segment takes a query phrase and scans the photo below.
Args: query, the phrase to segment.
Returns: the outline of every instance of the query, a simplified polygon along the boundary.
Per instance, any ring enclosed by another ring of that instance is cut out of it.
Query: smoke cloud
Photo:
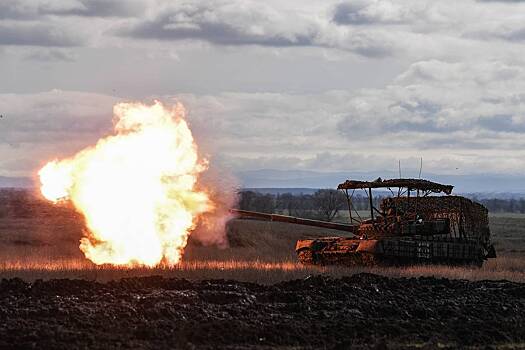
[[[208,170],[201,175],[199,182],[201,189],[207,193],[211,201],[215,206],[213,209],[199,216],[199,220],[195,229],[191,234],[191,238],[201,244],[207,246],[214,245],[225,249],[228,245],[228,241],[226,231],[226,223],[233,217],[229,212],[230,208],[234,207],[237,202],[237,193],[238,183],[232,174],[216,165],[211,164]]]

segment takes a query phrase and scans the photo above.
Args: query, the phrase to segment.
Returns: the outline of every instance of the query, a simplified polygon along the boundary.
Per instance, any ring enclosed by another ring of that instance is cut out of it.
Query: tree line
[[[471,199],[483,205],[491,212],[496,212],[519,213],[525,213],[525,198],[521,198],[517,199],[514,198],[510,199],[500,199],[496,198],[482,199],[478,199],[474,197]]]
[[[346,197],[343,192],[332,189],[321,189],[312,194],[296,194],[288,193],[276,194],[262,193],[254,191],[239,191],[238,209],[270,213],[275,213],[313,219],[331,221],[339,214],[344,211],[348,212],[349,204]],[[474,197],[471,199],[485,206],[491,212],[525,213],[525,199],[500,199],[496,198],[488,199],[478,199]],[[353,196],[352,203],[354,210],[361,211],[370,211],[369,197],[359,194]],[[378,209],[380,201],[387,195],[381,195],[373,197],[373,205]]]
[[[253,191],[240,191],[238,205],[239,209],[269,213],[275,213],[305,218],[331,221],[342,211],[348,211],[349,206],[348,201],[343,192],[332,189],[321,189],[312,194],[300,194],[284,193],[275,195],[266,193],[261,193]],[[352,197],[352,205],[355,210],[369,210],[370,206],[368,197],[360,195]],[[372,202],[377,208],[382,197],[374,197]]]

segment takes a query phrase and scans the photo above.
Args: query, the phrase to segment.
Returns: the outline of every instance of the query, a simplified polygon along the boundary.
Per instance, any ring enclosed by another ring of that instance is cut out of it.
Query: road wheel
[[[300,251],[299,250],[298,255],[299,261],[303,264],[314,264],[313,252],[309,249],[304,249]]]

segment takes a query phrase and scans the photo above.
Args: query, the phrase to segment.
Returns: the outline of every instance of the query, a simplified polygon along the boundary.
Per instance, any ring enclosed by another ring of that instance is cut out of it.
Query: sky
[[[331,171],[367,171],[396,170],[400,160],[406,168],[418,168],[422,157],[425,171],[440,174],[521,174],[525,164],[525,1],[511,0],[489,1],[409,1],[281,0],[251,1],[229,0],[222,1],[6,0],[0,1],[0,176],[32,176],[48,160],[69,156],[112,132],[112,106],[119,102],[160,100],[169,105],[181,101],[187,109],[187,117],[202,153],[213,164],[235,172],[263,169]]]

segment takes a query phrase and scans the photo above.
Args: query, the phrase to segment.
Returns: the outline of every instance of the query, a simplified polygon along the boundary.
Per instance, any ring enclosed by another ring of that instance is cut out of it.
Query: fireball
[[[85,218],[87,230],[80,242],[80,248],[87,258],[97,264],[107,264],[133,266],[138,265],[153,266],[164,263],[171,267],[180,261],[189,236],[196,224],[199,216],[213,209],[213,204],[206,192],[198,190],[198,175],[207,169],[207,161],[199,159],[197,147],[189,127],[184,118],[184,108],[179,104],[169,110],[158,101],[151,105],[137,103],[121,103],[114,106],[114,133],[98,141],[95,146],[86,148],[69,158],[49,162],[39,172],[42,196],[51,201],[70,200],[74,206]]]

